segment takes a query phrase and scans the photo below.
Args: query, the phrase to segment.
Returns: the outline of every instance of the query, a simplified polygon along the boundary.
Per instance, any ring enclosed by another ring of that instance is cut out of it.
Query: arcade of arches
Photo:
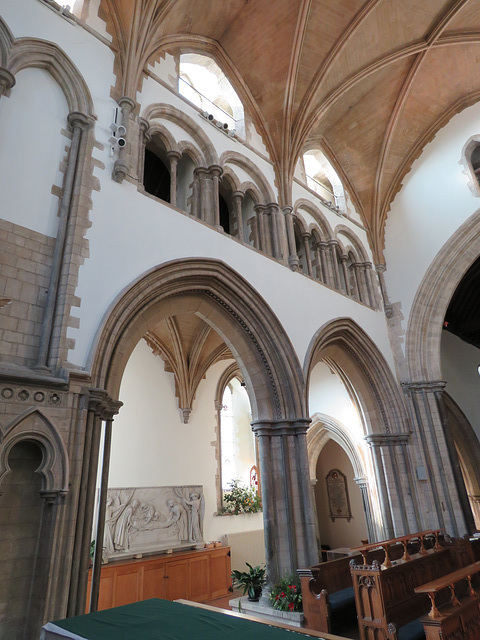
[[[269,582],[320,560],[322,549],[344,548],[424,529],[443,528],[453,537],[473,533],[480,525],[480,408],[478,401],[480,354],[479,80],[476,30],[480,29],[480,0],[429,2],[339,1],[339,12],[328,1],[162,0],[77,0],[70,10],[55,0],[0,0],[0,477],[0,640],[31,640],[45,621],[85,612],[92,540],[104,540],[108,488],[203,487],[203,541],[231,540],[233,569],[266,561]],[[236,476],[260,494],[264,511],[223,516],[225,483]],[[90,606],[96,608],[103,553],[96,543]]]

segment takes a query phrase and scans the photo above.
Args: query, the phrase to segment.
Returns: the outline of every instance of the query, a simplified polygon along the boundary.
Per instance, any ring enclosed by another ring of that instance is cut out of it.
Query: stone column
[[[292,271],[296,271],[299,266],[299,261],[296,249],[295,236],[293,218],[293,208],[290,206],[284,206],[283,209],[285,220],[287,234],[288,248],[288,264]]]
[[[243,242],[244,240],[243,220],[242,205],[243,199],[245,194],[241,191],[233,191],[232,197],[235,211],[236,222],[237,226],[237,236],[239,240]]]
[[[310,247],[309,242],[311,235],[310,233],[306,232],[302,234],[304,245],[305,256],[306,258],[307,272],[310,277],[313,273],[312,268],[312,264],[310,252]]]
[[[192,211],[194,216],[199,219],[204,219],[204,206],[203,195],[204,189],[203,187],[206,173],[206,169],[201,167],[197,167],[194,169],[193,188],[192,186],[193,198],[193,202]]]
[[[264,211],[265,207],[261,204],[255,204],[254,207],[255,216],[256,224],[256,232],[257,248],[261,251],[266,252],[266,247],[265,228],[263,216]]]
[[[109,400],[102,403],[99,407],[99,411],[103,420],[105,420],[105,426],[103,448],[103,458],[101,472],[100,490],[97,522],[95,536],[96,543],[93,563],[89,611],[93,612],[98,610],[98,600],[100,587],[101,567],[102,562],[106,507],[111,447],[112,430],[113,416],[117,414],[123,403]]]
[[[279,212],[279,208],[278,204],[274,203],[269,203],[267,206],[270,218],[270,226],[272,242],[272,254],[275,259],[281,260],[282,256],[281,243],[281,238],[279,234],[278,222]]]
[[[384,540],[395,537],[394,527],[393,522],[390,503],[388,493],[385,471],[381,450],[382,441],[377,440],[374,436],[366,436],[366,440],[372,450],[375,475],[377,483],[379,495],[380,506],[382,518],[384,535]]]
[[[257,437],[262,485],[262,497],[264,513],[264,528],[268,583],[273,584],[285,574],[295,572],[297,568],[310,566],[318,561],[318,551],[316,547],[315,524],[310,482],[306,437],[309,420],[301,419],[295,421],[258,421],[251,424]]]
[[[8,96],[12,87],[15,85],[16,81],[15,77],[11,72],[4,68],[0,68],[0,96]]]
[[[355,477],[354,480],[358,487],[359,486],[361,492],[363,508],[365,515],[367,530],[367,534],[369,542],[373,542],[376,538],[376,531],[373,518],[370,504],[368,482],[365,477]]]
[[[377,272],[379,281],[381,294],[382,296],[385,313],[388,319],[389,318],[393,317],[393,309],[388,296],[384,275],[386,268],[384,264],[379,264],[375,267]]]
[[[181,158],[181,154],[176,151],[168,151],[167,156],[170,162],[170,204],[176,208],[177,184],[177,170],[178,162]]]
[[[113,173],[113,179],[117,182],[121,183],[128,174],[129,170],[127,156],[127,146],[118,148],[118,157],[114,164]],[[135,107],[135,101],[125,96],[117,100],[121,110],[120,124],[126,128],[125,139],[128,143],[129,120],[130,116]]]
[[[149,131],[150,125],[148,121],[142,118],[139,118],[140,139],[139,143],[138,158],[137,162],[138,166],[138,182],[143,185],[144,183],[144,175],[145,153],[146,144],[148,143],[151,137]]]
[[[66,239],[71,216],[71,210],[72,196],[75,184],[78,160],[82,137],[88,130],[91,123],[89,118],[85,115],[77,112],[71,112],[68,117],[68,122],[72,132],[72,137],[64,180],[62,197],[60,206],[57,235],[55,242],[50,278],[42,325],[39,347],[35,369],[48,369],[50,348],[56,309],[60,278],[65,258]]]
[[[79,519],[75,539],[75,549],[74,554],[78,555],[79,570],[78,575],[78,584],[74,585],[76,596],[73,616],[85,613],[85,607],[89,566],[90,562],[90,548],[96,488],[96,482],[100,444],[102,413],[102,406],[109,396],[104,389],[91,389],[89,393],[89,399],[84,449],[84,461],[82,471],[82,483],[80,488],[78,513]]]
[[[359,283],[359,278],[358,265],[357,263],[353,263],[350,267],[351,271],[353,275],[354,290],[355,296],[358,301],[362,301]]]
[[[338,242],[335,240],[331,240],[327,243],[330,250],[331,256],[331,261],[333,269],[334,282],[334,286],[337,290],[341,290],[341,280],[339,271],[339,267],[337,253]]]
[[[368,295],[369,303],[372,308],[377,308],[377,296],[372,274],[372,264],[368,262],[364,264],[364,269],[366,284]]]
[[[328,248],[328,243],[324,241],[320,241],[317,245],[319,249],[321,260],[322,267],[325,279],[324,282],[332,288],[335,288],[335,284],[334,275],[331,257],[331,252]]]
[[[349,274],[347,266],[348,257],[345,253],[341,257],[341,266],[344,277],[345,285],[345,293],[350,296],[351,295],[350,290],[350,283]]]
[[[209,169],[209,171],[212,183],[212,197],[213,219],[211,224],[216,227],[220,227],[220,218],[219,195],[219,186],[220,178],[223,173],[223,168],[217,165],[212,165]]]
[[[471,510],[469,515],[464,512],[469,510],[460,497],[458,489],[459,478],[456,478],[455,471],[452,465],[452,455],[449,449],[455,446],[445,436],[449,426],[444,424],[446,417],[440,404],[445,382],[441,381],[402,383],[403,388],[407,395],[408,403],[412,419],[413,435],[418,441],[415,451],[417,464],[425,467],[426,477],[424,486],[420,488],[420,499],[423,503],[423,507],[431,510],[430,519],[423,528],[445,528],[449,534],[457,537],[467,532],[471,519]],[[422,516],[425,517],[425,513],[421,510]]]
[[[322,242],[317,242],[315,245],[315,249],[317,253],[318,272],[319,278],[324,284],[328,284],[327,270],[325,256],[324,247]]]

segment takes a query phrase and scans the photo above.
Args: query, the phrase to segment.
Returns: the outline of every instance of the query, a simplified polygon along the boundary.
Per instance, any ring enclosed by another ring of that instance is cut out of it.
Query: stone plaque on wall
[[[202,485],[152,487],[142,488],[108,488],[107,499],[103,556],[107,559],[130,557],[139,554],[166,551],[182,548],[203,547],[203,523],[205,507]]]
[[[333,523],[336,518],[346,518],[348,522],[352,518],[350,507],[347,486],[347,480],[345,475],[337,469],[332,469],[326,477],[328,499],[329,505],[329,514]]]

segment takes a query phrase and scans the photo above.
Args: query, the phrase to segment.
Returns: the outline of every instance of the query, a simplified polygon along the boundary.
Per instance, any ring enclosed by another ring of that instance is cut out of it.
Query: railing
[[[209,112],[218,120],[226,123],[229,129],[236,129],[236,120],[229,114],[220,107],[214,103],[189,83],[181,77],[179,77],[179,93],[204,110]],[[198,101],[192,100],[188,94],[190,90],[196,94]],[[187,92],[182,91],[182,87],[187,88]],[[206,101],[207,105],[204,104]]]
[[[480,561],[463,568],[446,575],[438,579],[415,588],[415,593],[424,593],[429,596],[431,604],[431,609],[428,615],[431,618],[438,618],[443,617],[436,604],[436,598],[439,592],[447,588],[450,590],[450,606],[461,606],[455,591],[456,584],[464,580],[467,581],[468,589],[468,595],[472,598],[477,598],[477,594],[472,586],[472,576],[480,572]]]
[[[427,538],[434,538],[433,549],[437,550],[440,548],[439,541],[439,535],[444,531],[441,529],[437,530],[428,530],[407,535],[384,541],[377,542],[352,548],[351,551],[361,553],[365,566],[367,563],[367,553],[374,549],[383,548],[385,555],[385,559],[381,566],[385,568],[392,566],[392,562],[390,555],[392,547],[398,547],[399,544],[403,546],[404,553],[401,559],[405,561],[411,560],[408,550],[408,544],[418,540],[420,544],[418,553],[425,556],[428,552],[424,545]]]

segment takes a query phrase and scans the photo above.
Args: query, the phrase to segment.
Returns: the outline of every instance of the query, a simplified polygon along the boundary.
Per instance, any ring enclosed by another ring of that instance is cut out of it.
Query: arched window
[[[250,425],[251,419],[249,399],[245,389],[235,376],[226,385],[222,400],[223,405],[220,414],[220,425],[221,477],[221,486],[223,491],[228,490],[232,481],[238,479],[242,484],[249,486],[252,467],[257,464],[256,455],[255,438]]]
[[[170,202],[170,173],[168,168],[169,162],[164,149],[157,140],[153,140],[145,149],[144,172],[144,186],[146,192],[167,202]]]
[[[243,106],[237,94],[223,72],[213,59],[203,55],[192,53],[188,53],[180,55],[179,93],[185,97],[207,114],[211,115],[220,125],[226,125],[230,131],[234,131],[242,137],[245,133],[245,123]]]
[[[344,187],[338,175],[330,163],[321,150],[317,149],[307,151],[303,156],[307,186],[318,194],[325,200],[332,203],[342,211],[346,211],[346,200]]]

